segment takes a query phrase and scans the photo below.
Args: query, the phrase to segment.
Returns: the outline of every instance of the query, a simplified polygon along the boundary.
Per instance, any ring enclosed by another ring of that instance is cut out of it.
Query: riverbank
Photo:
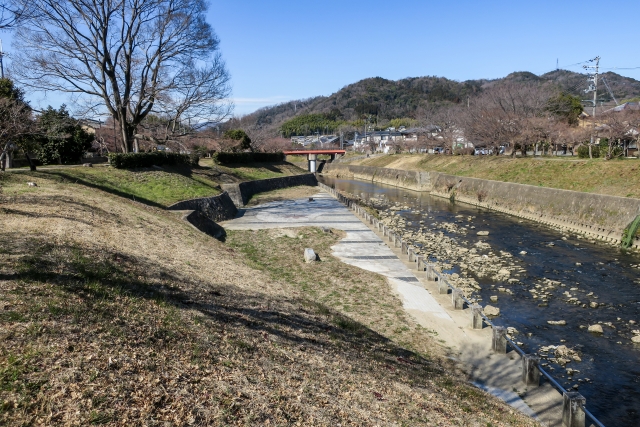
[[[323,175],[340,178],[370,181],[418,191],[429,192],[433,195],[498,211],[574,232],[581,233],[591,238],[599,239],[614,245],[619,245],[629,226],[640,213],[640,199],[628,198],[566,190],[446,174],[441,172],[393,169],[385,167],[337,164],[326,166]],[[637,233],[630,241],[629,248],[640,249],[640,239]],[[389,156],[378,159],[390,159]],[[414,160],[420,157],[414,156]]]
[[[3,175],[0,211],[3,223],[0,246],[0,424],[83,425],[187,424],[202,425],[396,425],[461,425],[532,426],[536,423],[464,381],[446,359],[441,358],[429,336],[403,316],[401,304],[380,277],[343,265],[327,251],[341,236],[314,228],[279,236],[249,231],[230,237],[236,246],[221,243],[192,228],[173,212],[78,181],[44,174],[36,175],[38,187],[28,187],[26,174]],[[316,247],[324,259],[318,265],[301,262],[302,248]],[[319,302],[312,290],[325,293],[330,301]],[[371,317],[373,324],[365,324],[359,313]],[[358,297],[373,286],[366,300]],[[413,339],[423,347],[411,348]]]
[[[621,159],[608,161],[603,159],[579,159],[575,157],[514,158],[502,156],[469,156],[413,155],[402,154],[381,156],[369,159],[356,160],[350,164],[407,170],[440,172],[453,175],[506,182],[622,197],[640,198],[640,159]]]

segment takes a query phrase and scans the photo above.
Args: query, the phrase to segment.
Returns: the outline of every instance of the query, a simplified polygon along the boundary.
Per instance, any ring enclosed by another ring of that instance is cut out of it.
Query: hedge
[[[242,152],[238,153],[226,152],[213,153],[213,161],[218,164],[232,164],[255,163],[268,163],[281,162],[285,160],[285,155],[281,152],[274,153],[252,152]]]
[[[111,153],[108,155],[111,166],[120,169],[128,169],[167,165],[194,165],[193,160],[190,155],[169,152],[157,151],[156,152],[144,153]]]

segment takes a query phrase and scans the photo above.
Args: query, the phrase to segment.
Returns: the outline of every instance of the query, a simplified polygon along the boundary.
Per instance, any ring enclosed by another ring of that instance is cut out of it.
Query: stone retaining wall
[[[217,196],[194,199],[178,202],[168,207],[168,210],[198,211],[203,213],[207,218],[213,221],[222,221],[234,218],[237,213],[237,209],[232,200],[229,194],[226,191]]]
[[[227,191],[235,204],[239,207],[244,206],[254,194],[290,187],[303,185],[312,186],[317,186],[317,179],[313,173],[282,177],[259,180],[244,182],[236,184],[225,184],[221,186],[223,190]]]
[[[431,185],[430,172],[413,171],[394,169],[344,164],[330,164],[324,165],[323,174],[339,178],[347,178],[375,182],[416,191],[431,191]]]

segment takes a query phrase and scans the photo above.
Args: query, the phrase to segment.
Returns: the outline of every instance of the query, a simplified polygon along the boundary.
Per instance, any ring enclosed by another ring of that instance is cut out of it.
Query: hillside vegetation
[[[560,158],[514,158],[503,156],[452,156],[430,155],[388,155],[354,162],[354,164],[411,170],[436,171],[463,176],[578,191],[625,197],[640,198],[640,161],[636,159],[620,159],[616,160]]]
[[[50,174],[25,172],[0,175],[2,231],[0,248],[0,424],[4,425],[251,426],[338,426],[400,425],[415,426],[532,426],[536,424],[489,395],[465,383],[442,356],[434,338],[405,315],[402,306],[381,277],[339,262],[330,255],[330,246],[341,236],[312,229],[230,232],[226,245],[195,230],[175,214],[90,185]],[[300,256],[304,247],[317,248],[323,262],[305,265]],[[26,180],[38,180],[38,187],[26,187]]]
[[[460,82],[442,77],[431,76],[407,78],[395,81],[378,77],[365,79],[346,86],[329,96],[319,96],[303,100],[297,100],[261,109],[244,117],[240,125],[248,129],[266,129],[279,135],[283,133],[286,135],[306,132],[310,135],[317,130],[323,132],[326,126],[330,131],[334,131],[342,124],[363,126],[364,122],[359,122],[365,116],[371,116],[377,123],[383,125],[393,119],[403,118],[424,119],[426,112],[443,107],[461,104],[495,85],[504,84],[550,83],[568,94],[582,97],[587,84],[585,75],[565,70],[556,70],[539,76],[529,72],[514,72],[503,78],[490,80],[483,79]],[[610,72],[602,74],[618,101],[640,96],[640,81]],[[599,100],[614,106],[611,96],[602,86],[599,91]]]

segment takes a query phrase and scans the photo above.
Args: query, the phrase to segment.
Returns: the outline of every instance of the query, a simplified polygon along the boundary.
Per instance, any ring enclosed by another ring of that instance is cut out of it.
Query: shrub
[[[588,145],[582,145],[578,147],[577,152],[579,158],[589,158],[589,149]],[[601,151],[599,146],[592,146],[592,154],[593,158],[596,158],[600,157],[600,151]]]
[[[242,152],[238,153],[226,152],[218,152],[213,155],[213,161],[218,164],[233,164],[256,163],[268,163],[281,162],[285,160],[285,155],[281,152],[274,153],[252,152]]]
[[[111,166],[120,169],[128,169],[167,165],[193,165],[191,158],[188,154],[183,154],[158,151],[157,152],[143,153],[111,153],[108,155]]]

